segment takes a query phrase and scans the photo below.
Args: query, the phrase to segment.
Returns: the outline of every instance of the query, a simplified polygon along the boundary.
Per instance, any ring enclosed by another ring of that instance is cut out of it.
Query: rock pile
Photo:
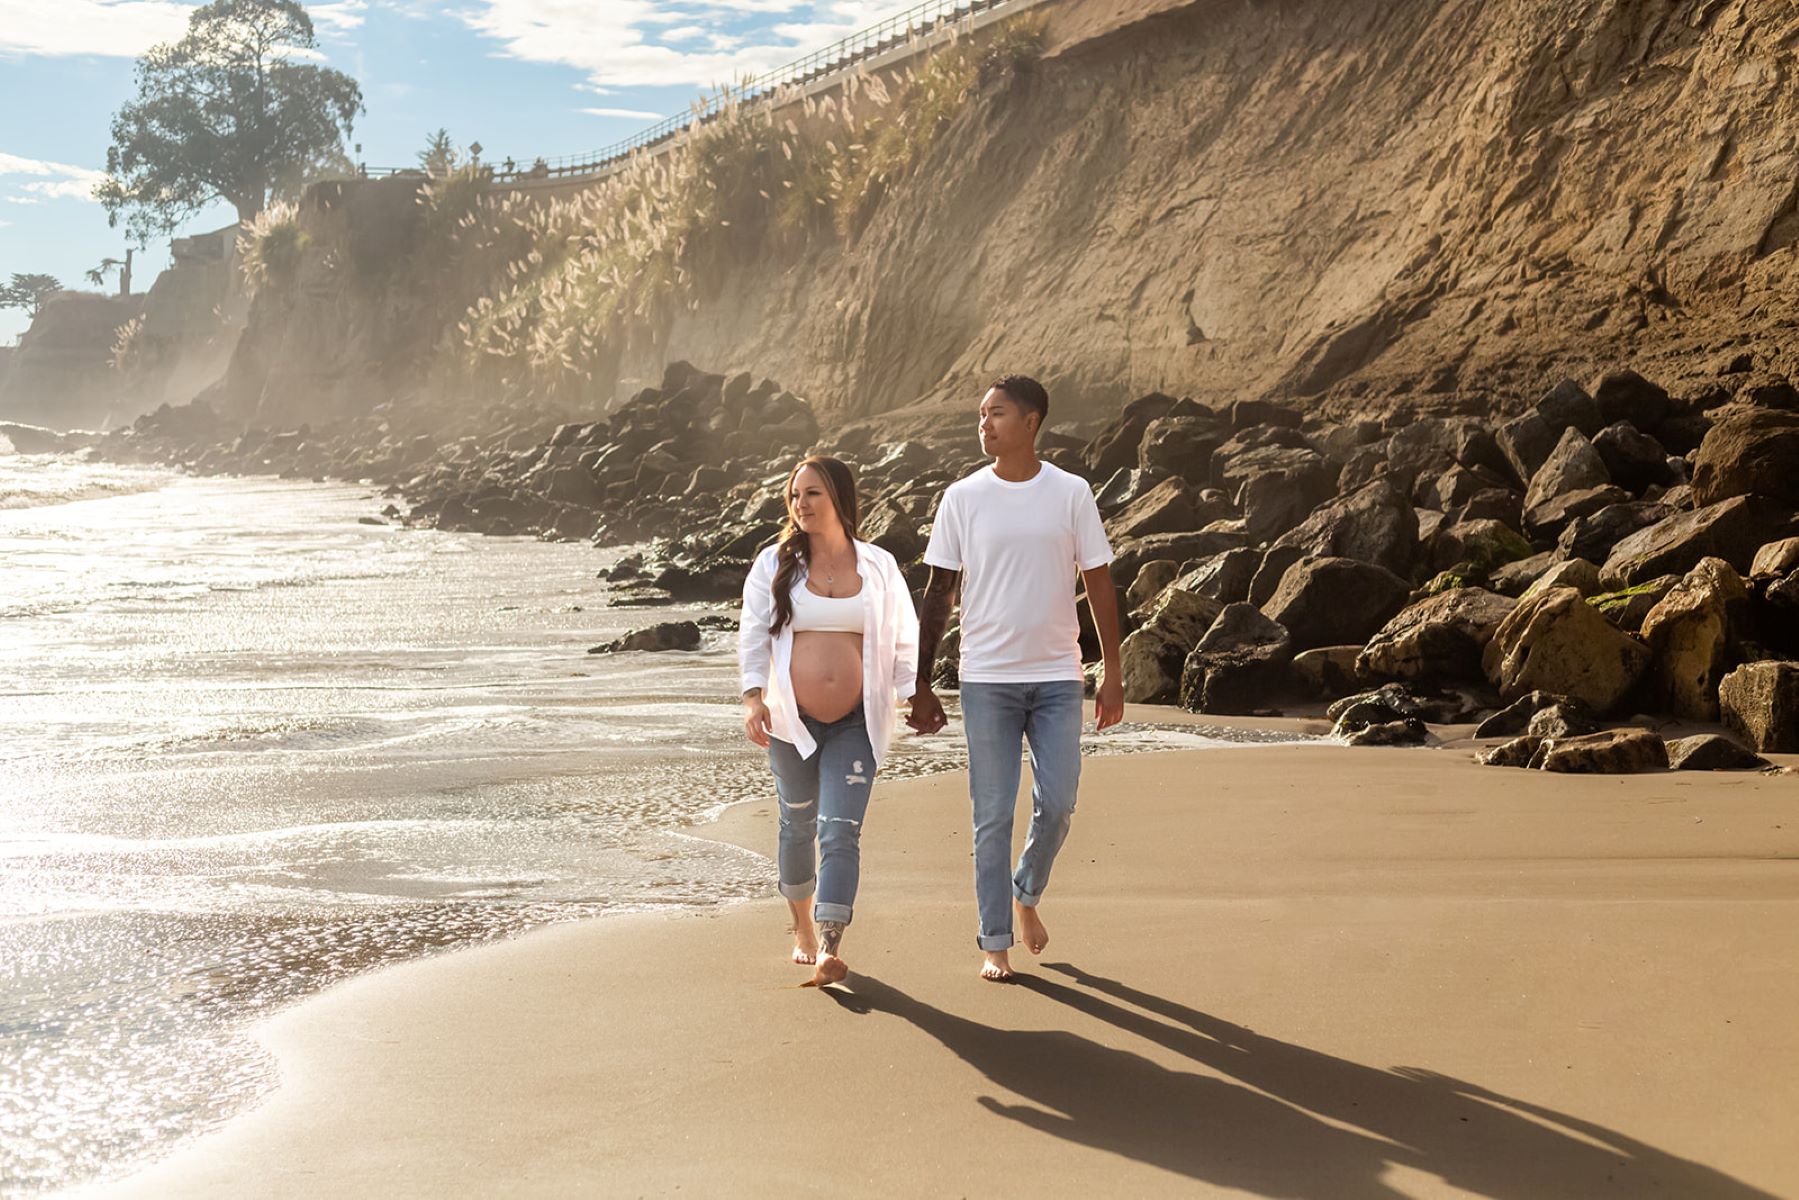
[[[1677,398],[1632,371],[1613,372],[1587,386],[1565,379],[1512,419],[1431,416],[1334,422],[1263,400],[1213,407],[1156,392],[1132,403],[1088,442],[1046,433],[1042,456],[1090,481],[1116,553],[1113,575],[1124,599],[1123,681],[1128,702],[1177,702],[1195,711],[1245,714],[1369,693],[1344,732],[1360,741],[1417,741],[1420,719],[1411,705],[1451,696],[1455,713],[1502,709],[1481,733],[1521,737],[1491,759],[1573,770],[1569,763],[1661,764],[1640,738],[1601,731],[1604,719],[1635,712],[1723,722],[1756,751],[1799,751],[1799,392],[1752,376],[1737,389]],[[793,462],[821,439],[810,405],[771,382],[706,373],[677,362],[657,386],[590,424],[517,421],[490,436],[447,440],[401,431],[375,415],[345,430],[231,433],[203,405],[161,410],[102,443],[102,453],[182,461],[199,471],[260,471],[366,479],[411,502],[405,521],[482,532],[648,545],[608,573],[636,602],[733,600],[755,552],[778,534],[784,512],[779,488]],[[866,423],[818,446],[853,463],[859,482],[862,535],[893,552],[917,586],[933,508],[944,487],[981,462],[973,440],[880,443]],[[1097,650],[1083,605],[1084,648]]]
[[[1532,743],[1497,756],[1560,771],[1667,765],[1643,737],[1598,729],[1600,719],[1635,711],[1725,723],[1757,750],[1799,745],[1799,614],[1799,412],[1786,407],[1793,390],[1758,386],[1680,400],[1633,372],[1616,371],[1587,386],[1563,379],[1526,412],[1502,422],[1460,417],[1336,423],[1260,401],[1216,409],[1157,394],[1128,407],[1080,452],[1113,538],[1130,615],[1123,662],[1128,700],[1174,700],[1199,711],[1252,714],[1400,683],[1420,693],[1483,694],[1492,708],[1511,705],[1491,734],[1523,734]],[[1359,700],[1342,735],[1353,741],[1418,740],[1391,692]]]

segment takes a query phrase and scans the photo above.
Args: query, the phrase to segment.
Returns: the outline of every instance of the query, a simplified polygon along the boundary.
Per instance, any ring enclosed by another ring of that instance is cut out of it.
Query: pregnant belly
[[[794,635],[790,671],[794,697],[801,713],[828,723],[840,719],[853,710],[862,697],[862,638],[860,634],[831,632],[801,632]]]

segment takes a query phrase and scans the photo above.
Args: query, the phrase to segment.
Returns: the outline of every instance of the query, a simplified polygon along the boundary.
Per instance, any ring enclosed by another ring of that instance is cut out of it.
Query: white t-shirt
[[[1084,479],[1043,462],[1036,476],[1025,482],[1006,482],[989,465],[948,487],[940,503],[924,558],[927,565],[961,572],[960,678],[969,682],[1041,682],[1082,679],[1075,596],[1078,573],[1110,562],[1112,557],[1092,491]]]

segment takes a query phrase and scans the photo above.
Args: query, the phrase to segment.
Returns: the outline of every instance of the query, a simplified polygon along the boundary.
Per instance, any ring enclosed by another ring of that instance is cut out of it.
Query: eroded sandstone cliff
[[[598,334],[607,349],[567,407],[591,412],[618,402],[680,358],[776,377],[810,400],[827,424],[908,409],[925,421],[1002,369],[1039,372],[1066,422],[1095,423],[1149,390],[1216,401],[1265,396],[1331,412],[1514,411],[1560,377],[1631,365],[1679,390],[1795,366],[1799,98],[1791,86],[1799,15],[1783,0],[1416,0],[1369,6],[1306,0],[1053,0],[1040,59],[975,93],[857,232],[793,246],[744,237],[668,311]],[[335,416],[408,395],[505,403],[504,387],[449,362],[455,324],[485,292],[468,264],[429,275],[390,266],[439,258],[405,181],[344,185],[309,199],[307,219],[338,234],[316,238],[294,286],[262,295],[222,399],[266,424]]]

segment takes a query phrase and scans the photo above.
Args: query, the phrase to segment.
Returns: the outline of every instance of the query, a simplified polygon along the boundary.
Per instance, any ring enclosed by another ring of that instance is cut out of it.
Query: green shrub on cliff
[[[300,257],[309,239],[299,222],[297,205],[290,203],[277,203],[266,208],[254,219],[243,226],[244,234],[239,243],[240,265],[248,290],[253,294],[270,285],[284,286],[293,280]]]

